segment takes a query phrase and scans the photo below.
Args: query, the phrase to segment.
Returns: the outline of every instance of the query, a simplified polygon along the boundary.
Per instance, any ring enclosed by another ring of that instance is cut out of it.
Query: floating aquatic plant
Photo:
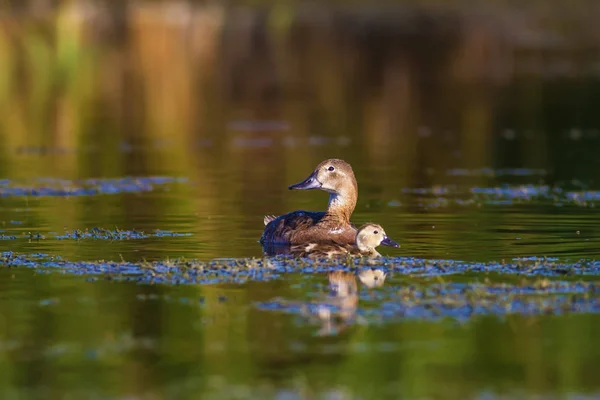
[[[178,233],[156,229],[153,233],[145,233],[141,231],[131,230],[119,230],[121,229],[110,230],[96,227],[90,229],[69,231],[62,235],[56,235],[55,238],[60,240],[69,239],[74,239],[78,240],[87,239],[112,240],[143,239],[151,237],[169,237],[190,236],[192,233]]]
[[[286,299],[280,297],[256,303],[256,307],[263,310],[296,314],[320,326],[319,334],[337,334],[340,330],[358,322],[362,323],[385,322],[390,320],[419,319],[434,320],[444,318],[464,320],[481,315],[494,315],[501,316],[513,314],[528,315],[557,314],[587,312],[600,313],[600,282],[552,280],[547,278],[523,278],[515,282],[495,282],[486,277],[482,283],[477,281],[468,283],[458,281],[403,279],[399,277],[390,283],[382,269],[363,269],[360,273],[339,271],[327,274],[330,290],[325,294],[320,285],[312,281],[301,281],[304,293],[308,300]],[[374,285],[367,277],[381,276],[378,284]],[[359,289],[358,281],[362,282],[362,289]]]
[[[103,194],[131,193],[152,191],[158,186],[162,186],[175,183],[185,182],[185,178],[161,177],[124,177],[122,178],[110,178],[78,180],[74,181],[68,180],[49,178],[43,178],[39,179],[34,182],[25,184],[6,180],[0,181],[0,197],[7,197],[30,196],[38,197],[43,196],[85,196]]]
[[[486,176],[490,177],[509,176],[543,176],[547,174],[547,170],[543,169],[515,168],[495,169],[491,168],[469,169],[463,169],[457,168],[455,169],[450,169],[446,171],[446,175],[453,176]]]
[[[56,233],[44,235],[38,232],[26,232],[21,234],[21,236],[11,235],[0,235],[0,240],[16,240],[20,237],[32,240],[57,239],[58,240],[82,240],[86,239],[105,240],[121,240],[144,239],[154,237],[178,237],[191,236],[191,233],[180,233],[157,229],[152,232],[148,233],[142,231],[132,230],[122,230],[117,228],[113,230],[96,227],[82,230],[78,229],[67,231],[63,234],[56,234]]]
[[[389,284],[377,290],[359,290],[355,295],[341,296],[325,296],[319,299],[307,301],[288,300],[279,298],[255,304],[259,309],[297,314],[307,317],[317,317],[316,320],[328,319],[343,312],[345,320],[366,320],[373,322],[400,319],[432,319],[449,318],[463,320],[480,315],[496,315],[500,316],[513,314],[528,315],[559,314],[578,312],[600,312],[600,287],[599,283],[585,282],[551,281],[547,279],[525,280],[516,284],[486,282],[480,283],[411,284],[407,285]],[[315,288],[307,288],[307,292],[316,291]]]
[[[492,273],[545,278],[550,277],[579,276],[600,277],[600,261],[590,260],[582,260],[568,263],[555,258],[520,258],[507,262],[492,262],[482,263],[453,260],[433,260],[405,257],[383,257],[375,259],[363,258],[347,258],[335,260],[313,260],[282,257],[239,259],[216,259],[209,261],[178,259],[147,262],[110,261],[80,262],[67,261],[59,257],[41,254],[30,255],[8,252],[0,253],[0,266],[23,267],[46,269],[50,272],[56,269],[66,272],[91,275],[100,273],[114,275],[115,279],[127,278],[147,283],[171,282],[196,284],[200,283],[233,282],[276,279],[290,273],[319,274],[334,271],[353,271],[359,273],[364,270],[373,268],[381,270],[381,276],[396,274],[414,277],[439,277],[475,273]]]
[[[583,207],[595,207],[600,201],[600,191],[590,190],[567,190],[557,186],[527,184],[519,185],[501,185],[493,187],[473,187],[454,184],[450,185],[439,185],[421,188],[402,188],[402,194],[409,196],[419,196],[416,200],[417,205],[424,208],[441,208],[455,206],[466,207],[470,206],[527,204],[531,203],[540,204],[552,204],[556,206],[572,205]],[[387,203],[391,207],[403,205],[399,200],[393,200]]]
[[[430,260],[411,258],[384,258],[373,259],[351,258],[336,260],[314,260],[280,257],[256,259],[217,259],[209,261],[172,259],[148,262],[108,261],[69,261],[60,257],[39,253],[28,255],[4,251],[0,256],[0,267],[18,267],[33,268],[39,273],[59,272],[86,276],[88,280],[99,279],[170,285],[191,284],[244,283],[250,281],[265,281],[287,277],[303,277],[299,284],[308,285],[303,292],[314,299],[303,302],[276,299],[256,304],[261,309],[282,311],[320,318],[324,316],[332,317],[342,307],[346,317],[350,314],[373,321],[382,321],[395,318],[413,318],[432,319],[449,317],[461,320],[477,315],[538,314],[559,314],[569,312],[600,312],[600,261],[584,260],[573,263],[566,263],[554,258],[531,257],[514,259],[507,263],[471,263],[454,260]],[[339,290],[339,286],[324,300],[317,299],[318,287],[310,286],[327,276],[347,276],[339,282],[354,280],[353,290]],[[473,272],[489,274],[494,273],[498,278],[466,283],[459,277]],[[348,302],[339,303],[342,292],[346,296],[356,296]],[[505,276],[504,282],[499,282],[501,276]]]

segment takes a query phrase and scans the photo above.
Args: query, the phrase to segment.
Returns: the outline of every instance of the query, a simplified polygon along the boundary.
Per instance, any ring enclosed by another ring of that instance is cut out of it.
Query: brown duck
[[[355,226],[350,223],[350,218],[356,206],[358,193],[357,183],[351,165],[340,159],[329,159],[320,163],[308,178],[299,183],[289,186],[290,190],[302,190],[319,189],[329,193],[328,209],[324,212],[302,211],[295,211],[277,217],[271,216],[264,216],[265,228],[260,240],[261,244],[280,245],[313,244],[313,243],[332,242],[340,244],[354,244],[357,231]]]

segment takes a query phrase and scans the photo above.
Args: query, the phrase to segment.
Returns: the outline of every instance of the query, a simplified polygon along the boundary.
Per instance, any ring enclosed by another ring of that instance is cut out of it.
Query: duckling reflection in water
[[[360,272],[358,276],[360,280],[366,287],[370,288],[374,288],[383,286],[387,274],[383,270],[379,269],[367,269]]]
[[[400,245],[388,237],[384,230],[379,224],[367,223],[359,228],[356,235],[355,243],[349,244],[341,244],[333,242],[325,243],[311,243],[291,246],[290,253],[296,257],[325,258],[329,258],[336,257],[348,254],[352,255],[376,257],[381,255],[376,249],[377,246],[382,245],[394,247],[400,247]]]

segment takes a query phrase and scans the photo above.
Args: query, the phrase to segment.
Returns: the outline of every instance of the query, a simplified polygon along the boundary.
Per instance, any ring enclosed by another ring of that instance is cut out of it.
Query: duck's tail
[[[272,215],[268,215],[264,216],[264,224],[265,226],[273,220],[276,219],[276,216]]]

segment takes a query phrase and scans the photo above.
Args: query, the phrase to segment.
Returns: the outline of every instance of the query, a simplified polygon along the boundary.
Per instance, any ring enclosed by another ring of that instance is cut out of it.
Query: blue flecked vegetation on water
[[[0,240],[16,240],[20,239],[37,240],[53,239],[62,240],[84,240],[88,239],[97,240],[129,240],[153,238],[174,237],[180,237],[191,236],[191,233],[179,233],[165,230],[157,229],[151,232],[147,232],[134,230],[108,229],[96,227],[82,230],[76,229],[60,234],[53,232],[46,234],[42,234],[38,232],[26,232],[19,235],[10,235],[0,234]]]
[[[30,196],[34,197],[49,196],[88,196],[92,195],[145,192],[151,191],[160,186],[164,186],[169,184],[186,182],[187,178],[173,177],[166,177],[156,176],[154,177],[133,177],[111,178],[100,178],[77,180],[70,180],[50,178],[41,178],[34,181],[25,183],[15,182],[7,179],[0,181],[0,197],[9,197]]]
[[[139,284],[160,284],[164,285],[242,283],[296,277],[295,286],[307,285],[301,292],[310,299],[303,301],[276,298],[256,304],[261,310],[293,313],[312,318],[339,312],[347,314],[346,305],[340,303],[340,284],[323,299],[316,298],[323,294],[322,287],[329,276],[343,275],[363,284],[355,285],[354,295],[359,302],[354,312],[356,316],[373,322],[394,319],[435,319],[447,317],[462,320],[479,315],[501,315],[516,314],[529,315],[600,311],[600,261],[584,260],[568,263],[556,258],[536,257],[516,258],[507,263],[481,263],[452,260],[430,260],[414,258],[397,258],[321,260],[295,259],[287,257],[278,257],[255,259],[217,259],[209,261],[176,259],[147,262],[109,261],[71,261],[42,253],[30,254],[3,252],[0,256],[0,267],[17,268],[22,267],[35,269],[39,273],[66,273],[85,276],[90,282],[99,279],[132,282]],[[490,275],[507,278],[509,282],[493,282],[488,279]],[[479,277],[483,282],[471,277],[468,284],[460,281],[461,276]],[[314,287],[316,281],[323,281]]]
[[[370,323],[394,320],[420,319],[433,320],[451,318],[459,321],[482,315],[560,315],[570,313],[600,313],[600,285],[592,282],[542,281],[527,281],[519,284],[495,283],[462,283],[397,285],[393,284],[373,290],[363,288],[351,295],[324,295],[304,301],[279,298],[256,303],[256,307],[262,310],[296,314],[318,323],[337,315],[351,323],[365,321]],[[318,288],[306,288],[308,292],[318,292]]]
[[[592,260],[582,260],[575,262],[564,262],[559,259],[539,257],[516,258],[509,262],[469,262],[454,260],[431,260],[407,257],[382,257],[374,260],[370,259],[354,258],[335,260],[320,260],[298,259],[282,256],[266,258],[238,259],[215,259],[210,261],[190,260],[181,259],[147,262],[106,261],[84,262],[68,261],[56,256],[40,254],[35,255],[6,252],[0,254],[0,266],[60,269],[64,272],[79,274],[114,274],[116,279],[133,279],[143,283],[155,283],[166,281],[181,284],[190,284],[205,283],[278,279],[289,273],[319,274],[334,271],[354,271],[363,268],[377,268],[388,274],[399,274],[414,277],[439,277],[464,274],[486,274],[493,273],[518,275],[528,277],[571,277],[600,276],[600,261]],[[122,278],[123,274],[132,276]]]
[[[454,169],[450,169],[446,171],[446,175],[451,176],[473,176],[477,177],[482,176],[490,177],[509,176],[544,176],[548,174],[547,170],[543,169],[515,168],[496,169],[490,168],[468,169],[456,168]]]
[[[582,207],[595,207],[600,201],[600,191],[578,188],[574,190],[568,190],[562,187],[546,185],[536,185],[530,184],[514,185],[504,184],[492,187],[477,187],[452,184],[448,185],[437,185],[432,187],[412,188],[401,188],[403,195],[417,197],[415,204],[420,207],[427,208],[441,208],[455,206],[466,207],[470,206],[487,205],[495,206],[500,205],[529,204],[550,204],[560,207],[567,205]],[[399,200],[391,200],[387,205],[398,206],[402,204]]]
[[[146,233],[142,231],[130,230],[118,230],[120,229],[110,230],[96,227],[94,228],[83,230],[78,230],[68,231],[61,235],[55,235],[54,237],[59,240],[72,239],[79,240],[88,239],[111,240],[120,240],[143,239],[153,237],[174,237],[191,236],[191,233],[179,233],[157,229],[151,233]]]

